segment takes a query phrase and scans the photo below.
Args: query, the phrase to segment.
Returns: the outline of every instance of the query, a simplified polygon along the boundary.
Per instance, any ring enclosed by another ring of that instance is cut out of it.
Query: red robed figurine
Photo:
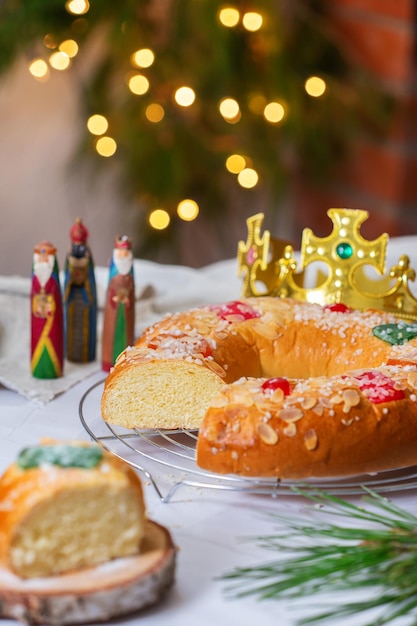
[[[55,247],[47,241],[43,241],[34,248],[33,260],[31,294],[31,369],[33,376],[37,378],[48,379],[60,377],[63,373],[64,347],[64,324],[61,292],[59,278],[59,273]]]
[[[104,371],[109,371],[114,364],[117,357],[128,345],[132,345],[134,340],[135,308],[135,292],[133,266],[133,254],[131,248],[131,240],[126,236],[117,236],[115,242],[109,269],[109,280],[105,303],[102,344],[102,367]]]

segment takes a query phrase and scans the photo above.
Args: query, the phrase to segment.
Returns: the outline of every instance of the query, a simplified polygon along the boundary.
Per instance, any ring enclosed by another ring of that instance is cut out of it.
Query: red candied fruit
[[[273,392],[278,389],[282,390],[285,396],[290,395],[291,391],[291,387],[288,379],[279,377],[274,377],[276,378],[271,378],[267,380],[263,383],[261,387],[264,391]]]
[[[262,315],[251,306],[240,301],[233,301],[216,306],[211,306],[210,310],[214,311],[222,319],[228,321],[245,321],[251,319],[258,318]]]
[[[405,396],[404,392],[400,389],[395,388],[393,380],[381,372],[376,370],[370,370],[354,376],[355,379],[358,383],[360,389],[369,400],[375,404],[403,399]]]
[[[349,313],[352,312],[352,308],[351,308],[346,305],[342,303],[333,303],[335,304],[326,305],[322,308],[325,310],[333,312],[345,313]]]

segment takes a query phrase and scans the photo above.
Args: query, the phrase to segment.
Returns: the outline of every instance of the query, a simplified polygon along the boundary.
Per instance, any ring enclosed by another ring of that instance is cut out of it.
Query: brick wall
[[[394,110],[383,134],[378,140],[363,136],[355,140],[348,162],[329,184],[315,188],[302,183],[298,186],[296,197],[296,223],[299,230],[308,224],[320,235],[328,234],[331,225],[325,213],[329,207],[341,207],[367,209],[370,214],[369,220],[363,224],[362,233],[370,239],[386,231],[391,236],[417,233],[417,140],[416,17],[417,0],[330,0],[329,5],[334,26],[340,38],[340,43],[348,51],[353,63],[368,69],[392,96],[395,104]]]

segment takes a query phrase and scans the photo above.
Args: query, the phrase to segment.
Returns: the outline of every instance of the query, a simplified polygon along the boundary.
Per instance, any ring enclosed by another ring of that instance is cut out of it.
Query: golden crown
[[[269,231],[261,232],[264,216],[261,212],[247,219],[248,233],[247,241],[238,243],[238,273],[243,276],[242,297],[269,295],[292,298],[323,305],[341,303],[356,309],[376,308],[387,311],[407,320],[417,320],[417,300],[410,291],[409,282],[415,280],[416,275],[407,255],[401,255],[398,262],[385,275],[386,251],[389,237],[386,233],[371,241],[364,239],[359,232],[360,225],[368,218],[368,212],[363,210],[332,208],[327,213],[333,224],[333,231],[326,237],[318,238],[309,227],[304,229],[302,236],[299,265],[294,255],[294,249],[289,242],[271,237]],[[306,270],[310,263],[321,262],[316,278],[316,287],[305,288]],[[368,276],[366,270],[369,266],[375,269],[382,278],[375,279]]]

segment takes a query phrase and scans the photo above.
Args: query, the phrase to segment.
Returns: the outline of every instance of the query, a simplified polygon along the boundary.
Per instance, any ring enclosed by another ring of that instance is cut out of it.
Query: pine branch
[[[271,519],[280,523],[280,529],[273,534],[260,536],[254,539],[259,546],[278,554],[278,559],[246,567],[238,567],[221,577],[230,583],[226,591],[234,597],[255,596],[260,600],[295,599],[318,595],[317,600],[323,592],[350,592],[362,594],[365,589],[369,591],[364,599],[331,607],[299,621],[300,626],[364,612],[365,620],[366,612],[379,609],[381,615],[364,626],[380,626],[393,622],[400,617],[408,619],[408,624],[417,624],[417,517],[397,506],[387,499],[364,487],[363,502],[369,506],[364,508],[324,492],[295,489],[297,493],[314,502],[317,513],[344,519],[343,525],[320,519],[299,520],[271,513]]]

